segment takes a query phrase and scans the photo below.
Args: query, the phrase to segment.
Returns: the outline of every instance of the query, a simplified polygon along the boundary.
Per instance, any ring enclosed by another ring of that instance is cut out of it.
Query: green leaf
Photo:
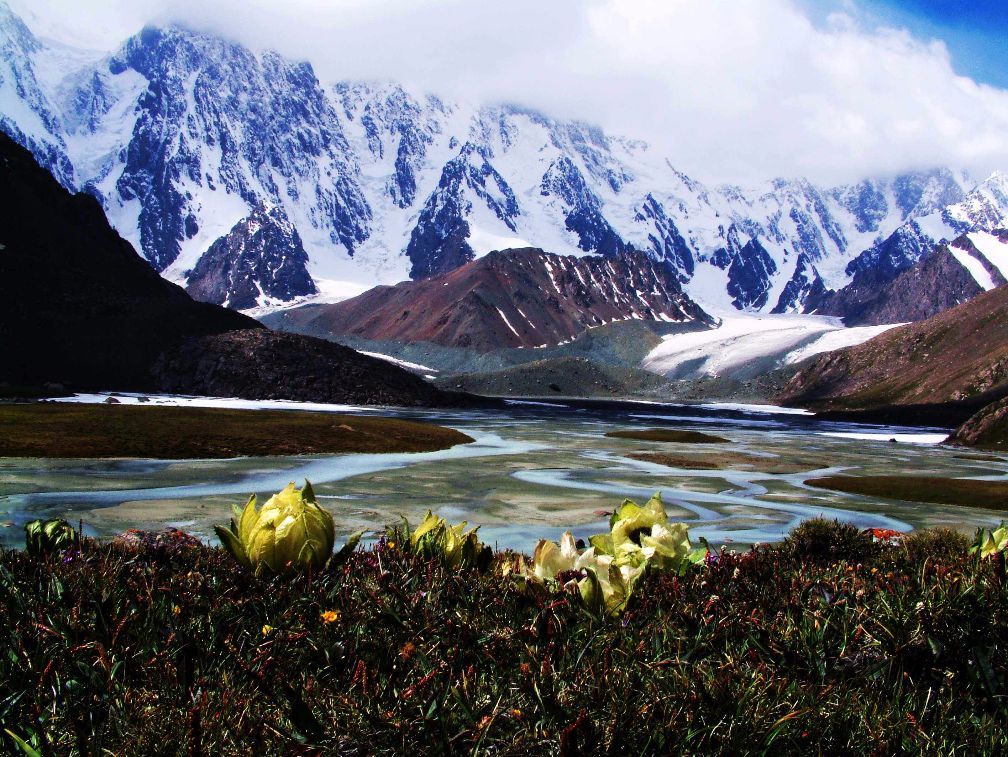
[[[362,530],[353,533],[349,536],[344,546],[331,557],[331,564],[333,567],[337,566],[345,562],[355,550],[365,532]]]
[[[5,732],[16,742],[18,746],[24,753],[30,757],[41,757],[41,753],[16,734],[9,729],[5,728]]]
[[[311,482],[306,479],[304,488],[302,489],[301,494],[302,499],[307,502],[316,503],[317,501]]]
[[[250,564],[243,545],[237,536],[230,530],[217,524],[214,529],[224,548],[239,562],[247,567]]]

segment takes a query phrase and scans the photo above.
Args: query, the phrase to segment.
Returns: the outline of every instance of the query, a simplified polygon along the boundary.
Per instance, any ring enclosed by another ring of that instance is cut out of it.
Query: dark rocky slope
[[[442,386],[490,396],[541,397],[595,397],[674,396],[677,386],[665,378],[641,369],[607,365],[586,358],[566,357],[535,361],[497,371],[452,375],[438,381]]]
[[[147,368],[165,346],[192,336],[203,336],[236,329],[258,329],[261,325],[237,313],[208,304],[194,302],[181,288],[162,279],[109,225],[97,200],[86,194],[71,195],[22,148],[0,132],[0,370],[0,382],[16,385],[40,385],[50,381],[71,388],[154,388]]]
[[[628,319],[713,323],[709,316],[683,293],[675,274],[643,253],[627,253],[621,258],[561,256],[530,248],[492,252],[449,273],[426,280],[376,287],[358,297],[335,304],[295,309],[284,313],[281,321],[270,321],[285,330],[333,336],[353,336],[386,341],[426,342],[481,351],[556,344],[574,339],[590,327]]]
[[[346,347],[321,339],[260,329],[238,331],[195,338],[167,350],[155,363],[152,370],[154,382],[161,391],[214,396],[234,396],[252,399],[283,399],[318,402],[415,406],[492,404],[479,398],[440,390],[417,376],[380,359],[368,357]]]
[[[162,279],[109,225],[99,205],[90,195],[70,195],[25,150],[0,133],[0,384],[15,387],[157,391],[253,398],[278,398],[361,404],[438,405],[470,404],[481,400],[440,391],[419,378],[395,366],[320,339],[271,332],[252,319],[218,306],[194,301],[181,288]]]

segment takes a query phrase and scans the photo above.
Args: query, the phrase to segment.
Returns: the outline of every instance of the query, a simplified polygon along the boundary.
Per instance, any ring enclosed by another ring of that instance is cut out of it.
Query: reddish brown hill
[[[967,302],[920,322],[890,330],[858,346],[827,353],[796,374],[778,399],[786,403],[832,409],[863,409],[894,405],[915,405],[956,402],[991,394],[1008,385],[1008,285],[978,295]]]
[[[431,279],[377,287],[355,298],[336,304],[301,308],[286,312],[282,320],[273,322],[283,329],[318,335],[352,335],[373,339],[413,342],[421,341],[480,350],[549,345],[572,339],[592,326],[627,319],[712,322],[709,316],[683,293],[674,274],[642,253],[629,253],[617,259],[600,256],[562,256],[531,248],[496,251],[443,275]]]

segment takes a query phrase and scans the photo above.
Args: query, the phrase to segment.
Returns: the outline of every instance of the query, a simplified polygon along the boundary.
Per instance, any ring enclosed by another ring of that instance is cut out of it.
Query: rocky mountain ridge
[[[531,248],[496,251],[444,274],[424,280],[379,287],[340,303],[291,309],[272,321],[286,330],[337,337],[348,336],[403,342],[424,342],[483,351],[518,347],[529,348],[560,344],[576,338],[588,328],[625,320],[688,322],[710,327],[715,321],[684,294],[676,277],[664,266],[643,253],[633,252],[615,258],[598,255],[562,256]]]
[[[188,292],[194,299],[218,303],[237,310],[248,310],[275,302],[288,302],[297,298],[317,294],[318,290],[305,268],[308,258],[300,237],[281,207],[267,208],[261,205],[247,217],[237,222],[228,233],[214,242],[186,275]]]
[[[910,265],[888,273],[878,270],[856,276],[854,282],[836,293],[829,293],[823,297],[825,310],[840,310],[847,326],[862,325],[876,325],[923,320],[962,303],[982,292],[1008,282],[1008,233],[1003,229],[994,229],[990,232],[973,232],[961,235],[950,242],[938,244]]]

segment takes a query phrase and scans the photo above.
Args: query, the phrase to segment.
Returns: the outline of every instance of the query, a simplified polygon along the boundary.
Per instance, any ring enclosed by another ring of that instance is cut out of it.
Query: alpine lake
[[[291,482],[311,481],[322,505],[333,514],[341,536],[363,528],[373,533],[404,518],[415,525],[429,509],[449,520],[479,525],[483,542],[530,553],[539,538],[557,539],[565,529],[582,538],[608,528],[608,514],[625,498],[642,501],[661,491],[670,520],[688,522],[691,538],[730,548],[779,540],[801,520],[821,515],[865,528],[910,529],[942,525],[968,532],[998,524],[1005,514],[993,509],[846,493],[809,486],[806,481],[827,476],[906,476],[1008,482],[1008,457],[941,445],[948,430],[870,426],[829,422],[801,412],[768,406],[659,404],[655,403],[573,400],[569,401],[509,401],[504,409],[472,411],[332,407],[335,411],[424,421],[458,429],[476,441],[437,452],[402,454],[354,454],[191,460],[0,458],[0,545],[22,547],[24,522],[36,518],[63,517],[92,536],[111,537],[131,528],[152,529],[173,526],[216,544],[212,525],[229,521],[231,505],[242,505],[253,492],[262,501]],[[608,432],[657,429],[690,430],[717,437],[719,441],[681,443],[606,436]],[[180,398],[157,398],[161,403],[187,402]],[[77,399],[101,402],[105,397],[95,395]],[[137,401],[136,397],[117,395],[120,402]]]

